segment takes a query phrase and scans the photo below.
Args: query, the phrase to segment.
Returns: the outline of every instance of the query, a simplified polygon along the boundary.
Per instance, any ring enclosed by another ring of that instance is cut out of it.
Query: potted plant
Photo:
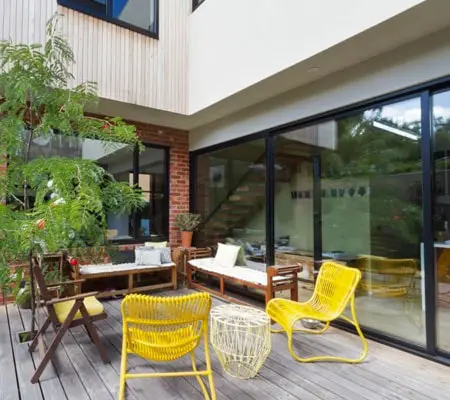
[[[185,213],[184,214],[180,214],[175,217],[175,225],[180,229],[181,233],[181,237],[182,247],[187,248],[191,247],[192,241],[193,232],[197,229],[200,224],[201,220],[201,216],[199,214]]]

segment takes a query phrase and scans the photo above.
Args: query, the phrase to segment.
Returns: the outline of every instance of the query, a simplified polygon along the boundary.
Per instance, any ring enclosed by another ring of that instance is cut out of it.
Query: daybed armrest
[[[80,300],[84,299],[88,297],[96,296],[100,293],[98,292],[88,292],[90,293],[85,293],[65,298],[56,298],[45,302],[46,304],[51,305],[64,302],[76,300]]]
[[[303,270],[303,266],[300,264],[293,264],[295,265],[272,266],[267,268],[267,280],[266,303],[272,298],[274,294],[274,290],[290,290],[291,294],[291,300],[298,301],[298,273]]]
[[[301,272],[303,271],[303,266],[300,264],[295,264],[293,265],[271,266],[267,268],[267,273],[268,277],[281,276],[291,275],[295,274],[296,275]]]
[[[212,257],[212,250],[209,246],[204,248],[197,248],[187,249],[186,252],[186,261],[188,262],[193,259],[204,258]]]

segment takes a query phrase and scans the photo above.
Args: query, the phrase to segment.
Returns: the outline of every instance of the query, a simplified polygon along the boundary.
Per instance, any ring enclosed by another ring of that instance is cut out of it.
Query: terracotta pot
[[[181,231],[181,237],[182,247],[186,248],[190,248],[192,244],[192,242],[193,232],[183,231]]]

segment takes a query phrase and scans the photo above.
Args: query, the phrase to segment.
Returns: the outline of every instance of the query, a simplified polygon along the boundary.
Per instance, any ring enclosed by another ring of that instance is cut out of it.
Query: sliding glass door
[[[359,269],[363,275],[356,294],[357,313],[362,326],[374,334],[431,354],[450,355],[450,192],[450,91],[431,92],[424,90],[415,96],[375,106],[316,124],[268,134],[257,139],[219,148],[210,152],[202,151],[195,157],[195,210],[203,215],[204,225],[198,235],[197,245],[215,245],[219,240],[237,244],[244,248],[245,264],[250,268],[264,270],[267,265],[301,263],[304,267],[299,283],[301,299],[308,299],[312,292],[316,274],[324,261],[331,260]]]
[[[434,248],[436,291],[435,299],[436,303],[436,342],[438,350],[450,353],[450,234],[450,91],[446,91],[434,95],[432,100],[433,108],[433,127],[434,135],[433,146],[434,178],[434,191],[433,195],[434,205],[433,211],[434,229]]]

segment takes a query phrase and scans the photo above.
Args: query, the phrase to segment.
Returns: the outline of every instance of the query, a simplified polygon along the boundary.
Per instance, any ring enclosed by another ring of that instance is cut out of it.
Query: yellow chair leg
[[[208,377],[209,387],[210,387],[209,394],[205,384],[204,383],[202,378],[200,375],[196,375],[196,378],[202,390],[205,400],[216,400],[216,396],[215,385],[214,383],[212,369],[210,355],[208,341],[208,330],[206,329],[204,330],[205,348],[206,372]],[[192,367],[194,372],[198,372],[195,359],[195,354],[192,350],[191,355]]]
[[[367,341],[364,336],[358,323],[356,315],[354,301],[354,297],[351,300],[351,309],[352,319],[347,318],[342,316],[343,319],[350,323],[355,327],[358,334],[362,342],[363,347],[363,351],[360,357],[356,358],[347,358],[335,356],[320,356],[305,358],[298,356],[295,352],[293,348],[293,333],[297,331],[304,331],[301,329],[292,329],[287,333],[288,337],[288,348],[291,355],[296,361],[307,363],[307,362],[328,361],[350,363],[359,363],[363,361],[367,356],[368,352],[368,346]],[[328,329],[329,323],[327,323],[325,327],[321,331],[317,331],[317,333],[321,333]],[[296,323],[294,321],[293,325]]]
[[[123,338],[121,361],[120,381],[119,394],[119,400],[124,400],[125,398],[125,389],[126,381],[125,377],[127,368],[127,349],[125,335]]]

